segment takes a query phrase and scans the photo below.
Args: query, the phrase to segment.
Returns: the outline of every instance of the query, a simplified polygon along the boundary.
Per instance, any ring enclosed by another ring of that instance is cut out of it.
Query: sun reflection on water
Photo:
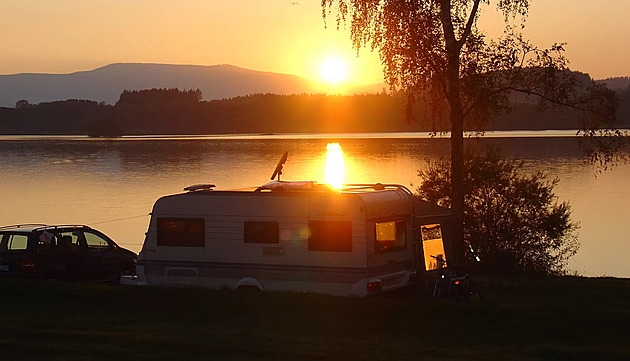
[[[340,143],[327,143],[326,160],[326,182],[331,186],[336,189],[340,189],[344,183],[344,176],[345,166],[344,162],[343,153],[339,144]]]

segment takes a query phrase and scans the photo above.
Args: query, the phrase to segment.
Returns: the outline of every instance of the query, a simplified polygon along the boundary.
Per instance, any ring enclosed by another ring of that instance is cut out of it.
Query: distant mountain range
[[[91,70],[66,74],[39,74],[27,73],[11,75],[0,75],[0,106],[13,107],[17,101],[24,99],[33,104],[70,99],[84,99],[115,104],[123,90],[137,90],[159,88],[201,89],[204,100],[221,99],[260,93],[291,94],[316,93],[321,92],[325,89],[322,84],[294,75],[250,70],[230,65],[218,65],[210,66],[155,64],[118,63]],[[352,92],[363,93],[377,92],[382,89],[382,85],[353,88]]]

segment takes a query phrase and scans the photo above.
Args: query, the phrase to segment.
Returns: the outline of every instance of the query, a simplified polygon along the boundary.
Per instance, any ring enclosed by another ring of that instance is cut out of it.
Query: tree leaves
[[[524,163],[505,158],[496,150],[474,151],[466,153],[464,171],[465,203],[464,210],[464,239],[481,259],[481,266],[491,272],[556,274],[562,272],[567,260],[577,252],[578,245],[576,233],[579,225],[570,220],[571,213],[569,204],[558,200],[553,191],[559,179],[549,179],[542,171],[527,175],[521,170]],[[417,190],[417,196],[449,208],[451,202],[449,162],[443,158],[430,162],[426,169],[418,171],[423,182]],[[469,252],[468,259],[472,260],[474,255]]]
[[[588,138],[618,136],[624,141],[628,134],[615,128],[616,95],[609,88],[595,84],[590,78],[569,71],[569,61],[564,55],[565,43],[557,42],[546,48],[537,46],[523,38],[521,31],[529,10],[530,0],[423,0],[413,1],[391,0],[321,0],[324,19],[333,16],[338,25],[350,21],[352,45],[358,51],[366,46],[380,53],[385,78],[393,92],[398,89],[404,90],[408,98],[408,119],[418,119],[432,123],[435,129],[449,129],[449,115],[456,105],[449,97],[449,91],[454,85],[448,73],[448,62],[458,64],[457,91],[467,129],[482,129],[496,116],[511,111],[514,103],[537,102],[539,109],[569,110],[571,116],[580,117],[583,125],[580,134]],[[492,11],[491,7],[479,5],[493,5],[504,15],[506,23],[504,35],[490,40],[476,25],[482,11]],[[606,154],[617,151],[628,143],[619,142],[613,147],[601,141],[589,141],[588,155],[595,160],[604,162],[612,158]]]

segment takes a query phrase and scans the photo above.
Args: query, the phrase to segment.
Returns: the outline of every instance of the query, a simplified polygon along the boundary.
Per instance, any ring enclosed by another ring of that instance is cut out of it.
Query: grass
[[[411,289],[364,299],[284,293],[241,294],[225,291],[185,288],[130,287],[75,283],[57,283],[0,278],[0,360],[342,360],[630,360],[630,344],[627,339],[630,322],[630,279],[563,277],[535,279],[513,279],[508,282],[484,281],[484,302],[438,302],[431,299],[428,291]]]

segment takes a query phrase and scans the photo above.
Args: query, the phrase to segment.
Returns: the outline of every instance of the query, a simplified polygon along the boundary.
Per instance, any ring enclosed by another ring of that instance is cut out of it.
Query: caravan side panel
[[[205,196],[192,194],[164,197],[156,203],[139,263],[149,284],[196,285],[217,288],[223,287],[234,288],[239,281],[247,278],[257,280],[265,290],[283,290],[315,292],[346,295],[363,295],[367,270],[365,242],[365,222],[361,208],[361,200],[356,197],[332,197],[262,194],[220,193]],[[160,220],[177,222],[178,218],[190,222],[195,219],[203,222],[204,242],[203,247],[189,246],[190,241],[182,241],[188,246],[158,245],[157,231]],[[333,223],[348,224],[351,236],[351,251],[331,251],[311,249],[314,227]],[[263,233],[260,239],[245,239],[253,237],[258,229]],[[266,229],[273,235],[264,234]],[[274,243],[273,234],[278,238]]]

